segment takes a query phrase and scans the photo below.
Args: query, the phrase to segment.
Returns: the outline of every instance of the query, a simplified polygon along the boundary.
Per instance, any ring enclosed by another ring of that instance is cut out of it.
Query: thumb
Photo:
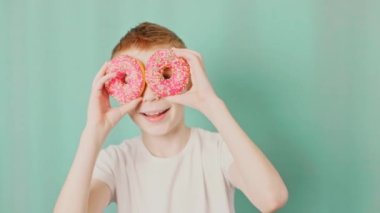
[[[181,95],[168,96],[164,98],[170,102],[180,104],[185,105],[186,97],[184,97],[185,95],[183,94],[179,94]]]
[[[142,98],[143,97],[138,97],[140,98],[137,98],[119,107],[119,110],[122,116],[123,116],[128,113],[132,110],[141,102]]]

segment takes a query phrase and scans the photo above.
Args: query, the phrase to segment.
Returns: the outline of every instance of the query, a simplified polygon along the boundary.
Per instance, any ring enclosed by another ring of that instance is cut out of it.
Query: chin
[[[162,112],[157,112],[157,115],[148,115],[144,113],[137,113],[132,117],[135,123],[140,129],[144,133],[153,136],[163,136],[169,134],[176,129],[182,125],[184,120],[183,118],[184,114],[183,111],[183,107],[174,105],[172,105],[167,109]]]
[[[161,127],[144,128],[143,126],[140,126],[141,131],[145,134],[152,136],[164,136],[171,132],[169,126]]]

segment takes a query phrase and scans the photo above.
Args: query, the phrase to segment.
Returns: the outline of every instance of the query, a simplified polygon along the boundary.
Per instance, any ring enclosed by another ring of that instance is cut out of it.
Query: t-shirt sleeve
[[[100,151],[95,164],[93,172],[92,178],[100,180],[106,183],[110,189],[112,194],[112,198],[110,202],[114,202],[115,200],[115,174],[114,170],[115,166],[115,158],[113,154],[114,149],[113,151],[110,146],[109,148],[103,149]]]
[[[229,174],[229,168],[232,164],[234,160],[232,155],[226,143],[220,135],[218,135],[219,142],[218,140],[219,148],[219,157],[220,165],[222,172],[228,183],[232,185],[231,180]]]

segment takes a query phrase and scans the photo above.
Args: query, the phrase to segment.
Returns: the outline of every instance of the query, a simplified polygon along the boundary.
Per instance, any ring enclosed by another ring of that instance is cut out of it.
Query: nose
[[[144,91],[142,95],[142,101],[145,102],[151,102],[156,101],[160,99],[159,96],[152,91],[149,86],[147,86]]]

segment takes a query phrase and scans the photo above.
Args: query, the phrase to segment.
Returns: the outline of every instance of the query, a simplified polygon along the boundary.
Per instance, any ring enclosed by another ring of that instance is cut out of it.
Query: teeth
[[[157,115],[161,113],[162,111],[161,112],[151,113],[144,113],[147,115],[151,115],[149,116],[153,115]]]
[[[150,112],[142,113],[148,116],[151,116],[158,115],[168,109],[165,109],[165,110],[154,112]]]

